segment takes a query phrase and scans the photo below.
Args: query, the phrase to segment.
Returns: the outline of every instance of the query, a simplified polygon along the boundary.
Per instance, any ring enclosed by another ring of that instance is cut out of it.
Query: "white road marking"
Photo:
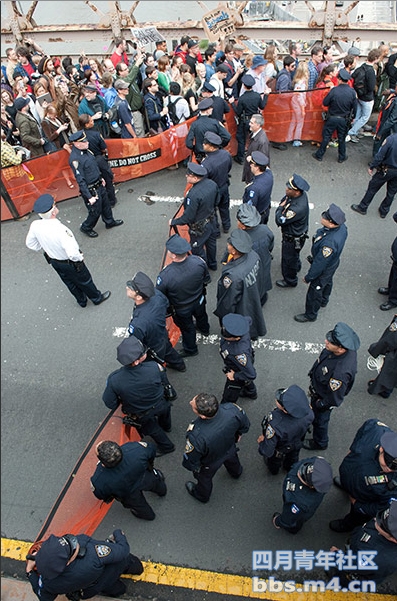
[[[157,202],[176,203],[180,203],[184,201],[184,197],[172,196],[166,196],[148,195],[144,195],[138,196],[138,200],[143,202],[148,201]],[[242,199],[230,199],[230,206],[231,208],[242,205]],[[279,202],[275,201],[271,201],[271,206],[276,209],[279,205]],[[309,202],[309,209],[314,209],[314,204]]]
[[[310,354],[320,354],[324,346],[323,344],[283,340],[269,339],[263,337],[259,337],[258,340],[252,342],[253,349],[264,349],[272,351],[287,351],[294,352],[303,351]],[[220,336],[216,334],[211,334],[206,337],[197,332],[197,343],[204,345],[219,345],[220,340]],[[115,327],[113,330],[113,336],[119,338],[126,338],[128,335],[128,328],[124,327]]]

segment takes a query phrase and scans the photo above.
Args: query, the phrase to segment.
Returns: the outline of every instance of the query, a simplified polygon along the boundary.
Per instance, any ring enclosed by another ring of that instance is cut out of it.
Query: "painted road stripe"
[[[323,344],[283,340],[269,339],[259,337],[258,340],[252,342],[253,349],[264,349],[274,351],[287,351],[294,352],[303,351],[312,354],[320,354],[324,346]],[[206,337],[198,333],[197,334],[197,342],[203,345],[219,345],[221,336],[212,334]],[[128,329],[125,327],[113,327],[113,336],[117,338],[126,338],[128,335]]]
[[[144,566],[144,573],[139,577],[134,577],[130,575],[124,575],[124,578],[160,585],[170,586],[216,593],[227,596],[238,596],[255,599],[263,599],[269,601],[313,601],[315,593],[311,592],[295,592],[287,593],[281,592],[273,593],[269,592],[259,593],[252,591],[252,579],[248,577],[180,567],[158,563],[142,562]],[[374,593],[358,593],[325,591],[318,594],[322,601],[377,601],[393,601],[395,597],[391,595],[381,595]],[[23,541],[1,538],[1,557],[24,562],[32,543]]]
[[[161,196],[146,194],[138,196],[138,200],[144,202],[155,202],[176,203],[180,203],[184,201],[184,197],[174,196]],[[230,206],[231,208],[242,205],[242,199],[230,199]],[[279,205],[279,202],[271,201],[271,206],[276,209]],[[309,208],[314,210],[314,204],[309,202]]]

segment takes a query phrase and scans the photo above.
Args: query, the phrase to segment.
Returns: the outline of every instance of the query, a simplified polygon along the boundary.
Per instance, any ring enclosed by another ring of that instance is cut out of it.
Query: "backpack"
[[[358,97],[360,98],[366,95],[369,91],[367,87],[367,75],[366,71],[365,64],[363,64],[354,71],[352,75],[353,81],[353,87],[356,92]]]
[[[118,106],[119,106],[122,100],[118,95],[114,101],[113,105],[108,111],[109,126],[113,134],[120,138],[121,133],[121,129],[122,123],[119,116]]]
[[[168,105],[168,115],[171,121],[174,125],[178,124],[180,122],[180,118],[177,115],[176,110],[176,106],[180,99],[181,101],[183,97],[178,97],[175,101],[171,102],[171,100],[169,100]]]

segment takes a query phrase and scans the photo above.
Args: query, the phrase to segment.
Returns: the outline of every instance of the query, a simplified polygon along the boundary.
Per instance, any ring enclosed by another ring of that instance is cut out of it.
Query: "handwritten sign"
[[[146,28],[131,28],[131,33],[133,37],[139,46],[139,47],[143,47],[148,44],[153,43],[157,41],[162,41],[165,39],[159,32],[155,27],[150,27]]]
[[[207,36],[210,41],[215,41],[228,35],[235,31],[235,24],[230,10],[225,6],[219,6],[218,8],[205,14],[202,19],[202,24]]]

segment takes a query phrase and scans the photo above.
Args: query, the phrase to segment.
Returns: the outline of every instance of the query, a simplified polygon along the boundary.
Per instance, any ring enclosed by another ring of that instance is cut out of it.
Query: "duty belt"
[[[102,181],[99,180],[93,183],[94,184],[89,184],[88,187],[89,190],[96,190],[100,188],[102,184]]]

